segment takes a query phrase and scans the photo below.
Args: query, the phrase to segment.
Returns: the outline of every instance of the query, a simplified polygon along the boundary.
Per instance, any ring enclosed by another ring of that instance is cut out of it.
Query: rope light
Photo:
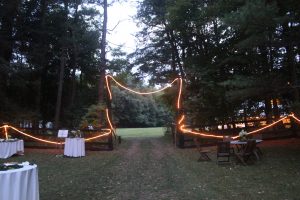
[[[107,85],[108,83],[108,78],[110,78],[120,87],[133,93],[142,95],[146,95],[158,93],[166,89],[171,87],[172,84],[178,80],[178,78],[174,79],[170,84],[163,88],[155,91],[149,92],[139,92],[131,89],[123,85],[116,80],[116,79],[109,75],[105,76],[107,77],[106,79]],[[111,97],[111,93],[109,89],[110,99]]]
[[[85,141],[88,141],[99,138],[106,136],[109,136],[107,135],[111,134],[112,130],[111,132],[111,129],[105,129],[109,131],[108,132],[100,135],[88,138],[85,139]]]
[[[21,134],[34,139],[42,142],[53,144],[64,144],[64,142],[57,142],[49,140],[39,138],[31,135],[19,130],[20,129],[18,129],[14,127],[5,125],[7,126],[3,128],[10,128],[16,131]],[[111,133],[111,129],[102,129],[109,132],[106,132],[93,137],[87,138],[85,138],[85,141],[89,141],[97,138],[101,138],[101,137],[109,135]]]
[[[113,78],[111,76],[107,75],[105,77],[106,80],[106,84],[109,95],[110,100],[112,100],[112,94],[109,84],[108,77],[109,77]]]
[[[199,135],[205,137],[222,138],[224,137],[219,135],[214,134],[210,134],[206,133],[193,131],[189,129],[184,128],[185,126],[184,124],[180,126],[180,130],[184,133],[190,133],[195,135]],[[263,127],[250,132],[249,131],[247,135],[253,134],[276,125],[278,123],[289,117],[295,117],[295,119],[300,121],[299,119],[292,115],[287,116],[283,117],[276,121],[268,125]],[[182,117],[178,122],[179,126],[182,122],[184,117]],[[240,137],[241,136],[237,135],[232,137],[234,139],[236,139]]]
[[[42,142],[53,144],[64,144],[64,142],[56,142],[49,140],[42,139],[31,135],[23,132],[14,127],[10,126],[9,126],[10,128],[20,133],[21,134],[22,134],[26,136]]]
[[[6,141],[8,138],[8,134],[7,130],[8,126],[6,125],[4,126]]]
[[[0,129],[4,128],[8,125],[4,125],[0,127]]]
[[[300,119],[298,118],[293,114],[291,114],[290,117],[294,118],[296,121],[297,122],[300,124]]]
[[[186,116],[182,115],[178,122],[178,125],[180,125],[185,118],[185,117]]]
[[[183,132],[186,133],[194,134],[195,135],[199,135],[205,137],[221,138],[223,138],[223,136],[218,135],[210,134],[199,132],[194,131],[187,129],[183,128],[185,127],[184,123],[183,125],[181,125],[179,129]]]
[[[182,85],[182,78],[177,78],[172,81],[169,85],[163,88],[156,91],[150,92],[139,92],[131,89],[123,85],[116,80],[116,79],[109,75],[107,75],[106,78],[106,83],[110,99],[111,101],[112,97],[112,93],[110,87],[109,88],[108,78],[110,78],[120,87],[133,93],[143,95],[152,94],[160,92],[170,87],[174,82],[179,81],[179,90],[177,98],[177,104],[176,106],[178,110],[181,108]],[[177,123],[179,127],[179,131],[180,130],[184,133],[188,133],[205,137],[222,138],[224,137],[216,134],[200,132],[195,131],[185,128],[185,124],[183,123],[186,116],[182,115],[178,121]],[[248,135],[256,133],[273,126],[282,121],[288,117],[292,117],[299,123],[300,123],[299,119],[293,115],[289,115],[289,116],[282,117],[282,118],[268,125],[258,129],[252,131],[247,134]],[[110,119],[108,115],[108,108],[107,111],[107,118],[112,131],[113,127]],[[241,136],[237,135],[232,138],[234,139],[238,138]]]
[[[180,104],[182,92],[182,78],[177,79],[179,80],[179,93],[177,99],[177,109],[180,109],[181,103]],[[173,83],[176,79],[172,82]]]
[[[250,132],[247,134],[251,134],[256,133],[263,130],[271,127],[282,121],[288,117],[289,116],[284,116],[286,117],[283,117],[280,119],[268,125],[266,125],[266,126],[256,130]]]

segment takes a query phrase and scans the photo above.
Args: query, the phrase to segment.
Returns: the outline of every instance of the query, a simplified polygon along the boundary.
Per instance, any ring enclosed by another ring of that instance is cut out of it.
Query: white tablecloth
[[[17,150],[18,154],[19,152],[24,153],[24,141],[22,140],[18,140],[17,143]]]
[[[37,166],[35,165],[30,165],[28,166],[24,166],[23,168],[5,171],[0,171],[0,200],[39,200],[39,194],[38,173]]]
[[[84,138],[66,138],[65,141],[64,151],[64,155],[72,157],[78,157],[85,156],[85,143]]]
[[[24,141],[22,140],[15,140],[17,141],[1,142],[0,143],[0,158],[4,158],[4,159],[9,157],[19,152],[24,152]]]
[[[243,145],[247,144],[247,141],[244,141],[234,140],[229,142],[231,143],[229,144],[239,145]],[[264,140],[259,139],[258,140],[257,138],[256,143],[260,143]]]

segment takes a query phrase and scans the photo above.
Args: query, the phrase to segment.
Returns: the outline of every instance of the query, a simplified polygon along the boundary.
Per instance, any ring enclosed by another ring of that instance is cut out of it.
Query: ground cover
[[[117,134],[122,137],[126,138],[131,137],[160,137],[164,135],[165,128],[161,127],[152,127],[148,128],[117,128]]]
[[[42,200],[54,200],[58,199],[75,200],[97,200],[114,199],[118,200],[135,199],[172,199],[176,200],[189,199],[270,199],[274,200],[291,199],[299,199],[300,195],[299,187],[300,183],[300,138],[294,138],[270,141],[265,141],[261,144],[261,148],[264,153],[263,159],[250,166],[236,165],[234,161],[230,164],[220,166],[216,164],[216,147],[206,147],[211,149],[210,155],[213,161],[207,162],[197,162],[198,154],[194,148],[184,149],[175,148],[168,136],[159,137],[144,137],[136,138],[132,137],[124,138],[121,145],[113,151],[88,151],[86,157],[80,158],[68,158],[56,157],[63,151],[55,149],[25,149],[25,155],[13,157],[0,162],[21,161],[32,161],[38,164],[39,172],[40,195]]]

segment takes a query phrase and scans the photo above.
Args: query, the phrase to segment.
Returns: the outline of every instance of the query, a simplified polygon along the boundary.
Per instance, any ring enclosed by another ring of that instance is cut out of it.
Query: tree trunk
[[[107,4],[107,0],[104,0],[103,3],[103,7],[104,11],[103,16],[103,22],[102,26],[103,26],[102,32],[101,47],[100,62],[99,79],[99,83],[98,100],[99,104],[103,104],[104,102],[104,96],[105,70],[107,69],[106,62],[106,43],[107,25],[107,9],[108,5]],[[99,113],[99,118],[100,122],[102,122],[104,117],[103,117],[101,113]]]
[[[65,24],[66,22],[64,29],[62,30],[63,32],[61,40],[62,42],[62,50],[60,66],[59,75],[58,89],[57,96],[55,114],[55,123],[54,121],[55,128],[59,128],[60,126],[60,117],[61,111],[62,95],[64,79],[64,72],[66,63],[67,55],[67,45],[65,41],[66,41],[67,33],[67,29],[68,11],[68,0],[65,0],[64,2],[65,20]]]
[[[272,109],[271,102],[270,98],[266,98],[265,101],[265,112],[267,120],[268,125],[272,120],[272,111],[271,113]]]
[[[72,42],[72,46],[73,52],[71,60],[72,72],[72,82],[71,95],[70,106],[71,108],[74,104],[74,102],[76,94],[76,75],[78,56],[78,50],[76,40],[76,34],[75,30],[71,27],[70,33],[71,33]],[[78,12],[79,2],[80,1],[76,0],[76,5],[74,17],[73,27],[76,27],[78,19]]]
[[[277,100],[275,97],[273,100],[273,112],[275,119],[279,119],[280,117],[279,109]]]
[[[55,128],[59,128],[60,118],[61,106],[62,94],[63,88],[64,76],[64,72],[66,61],[66,51],[65,47],[62,51],[60,67],[59,78],[59,82],[57,96],[56,104],[55,117],[55,123],[54,121]]]

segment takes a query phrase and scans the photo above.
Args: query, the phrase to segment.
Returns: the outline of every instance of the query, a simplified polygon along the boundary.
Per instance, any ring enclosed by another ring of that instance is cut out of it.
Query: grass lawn
[[[117,128],[117,135],[118,135],[125,138],[132,137],[160,137],[164,135],[165,128],[161,127],[156,127],[152,128],[153,127],[149,128]]]
[[[40,200],[47,200],[132,200],[139,199],[144,200],[161,199],[170,200],[220,199],[247,200],[258,199],[287,200],[300,199],[300,138],[294,138],[270,141],[265,141],[259,145],[264,153],[263,159],[250,166],[237,165],[234,160],[229,164],[220,166],[216,164],[216,147],[208,147],[211,151],[210,156],[213,161],[203,162],[197,162],[198,156],[196,149],[178,149],[173,146],[170,136],[132,138],[133,131],[125,134],[121,144],[112,151],[87,151],[87,156],[80,158],[71,158],[55,157],[61,151],[54,149],[25,149],[25,156],[15,156],[0,162],[23,161],[33,161],[38,164],[39,174]],[[158,136],[160,132],[153,135]]]

